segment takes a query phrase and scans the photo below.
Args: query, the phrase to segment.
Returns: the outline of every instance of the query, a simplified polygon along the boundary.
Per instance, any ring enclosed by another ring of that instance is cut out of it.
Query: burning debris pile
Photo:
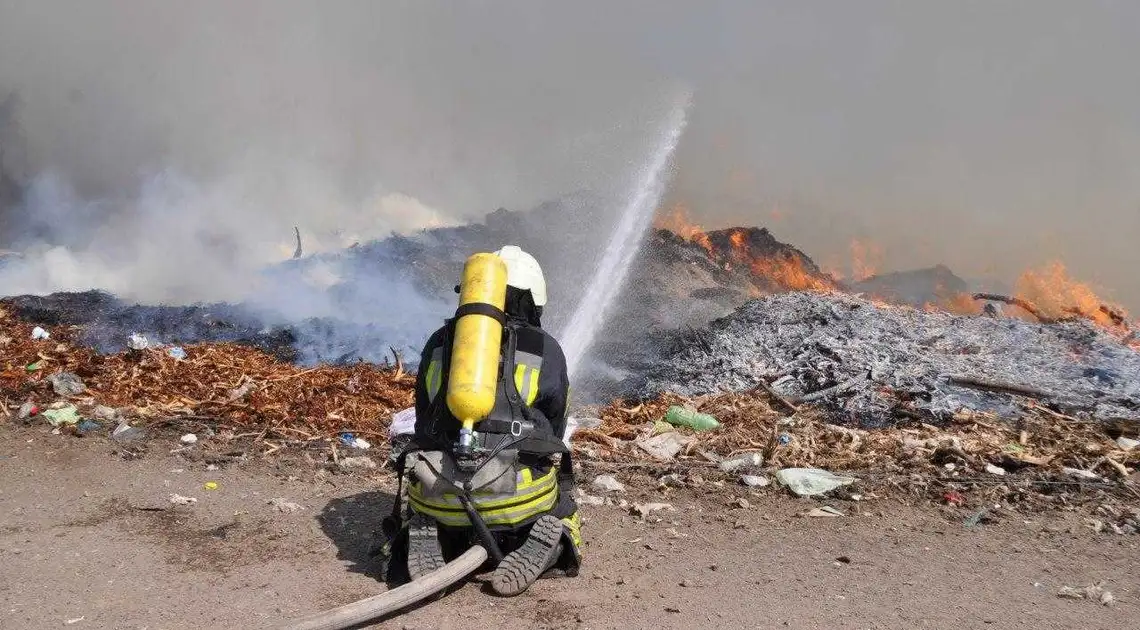
[[[284,361],[296,361],[295,337],[288,329],[266,328],[250,313],[238,307],[227,305],[169,307],[128,304],[107,293],[96,291],[61,293],[44,296],[22,296],[0,299],[0,305],[19,318],[47,327],[75,327],[74,340],[101,353],[117,353],[127,349],[131,333],[143,333],[151,341],[168,344],[187,343],[231,343],[260,349]]]
[[[797,292],[764,297],[746,304],[733,314],[675,343],[644,376],[627,383],[628,393],[638,397],[654,397],[670,391],[688,396],[768,387],[792,403],[813,402],[825,404],[839,419],[861,426],[886,426],[906,417],[943,421],[962,410],[985,411],[1013,417],[1023,411],[1010,396],[1030,399],[1060,412],[1100,419],[1140,418],[1140,354],[1113,335],[1083,319],[1046,325],[1010,318],[972,317],[900,307],[885,307],[854,296],[837,293]]]

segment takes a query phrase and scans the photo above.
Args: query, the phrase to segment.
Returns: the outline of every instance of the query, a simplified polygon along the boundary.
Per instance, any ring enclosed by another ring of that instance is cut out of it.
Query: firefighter
[[[568,450],[563,441],[566,428],[569,384],[565,354],[556,339],[542,328],[541,320],[547,297],[545,278],[536,258],[516,246],[508,245],[494,253],[504,261],[507,270],[504,330],[498,388],[493,412],[479,424],[479,431],[497,431],[509,438],[525,419],[528,433],[518,449],[517,466],[520,482],[513,496],[494,503],[504,507],[481,513],[502,544],[505,556],[492,575],[491,586],[496,593],[507,597],[521,594],[543,574],[553,569],[574,576],[580,563],[580,516],[571,494],[572,474]],[[422,352],[415,393],[416,426],[413,441],[421,449],[446,449],[459,438],[460,423],[443,402],[454,319],[430,336]],[[462,512],[418,494],[418,485],[408,488],[413,513],[408,530],[408,570],[412,579],[445,564],[440,529],[468,524]],[[559,466],[554,465],[555,454],[560,456]]]

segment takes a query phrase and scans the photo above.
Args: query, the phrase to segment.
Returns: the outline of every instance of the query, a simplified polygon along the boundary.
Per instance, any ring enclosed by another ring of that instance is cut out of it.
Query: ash
[[[962,410],[985,411],[1015,416],[1024,409],[1024,395],[1058,411],[1105,420],[1140,417],[1140,353],[1084,321],[1045,325],[1012,319],[977,316],[959,316],[904,307],[881,306],[855,296],[835,293],[795,292],[757,298],[692,335],[675,340],[642,378],[625,383],[627,396],[646,397],[669,391],[691,396],[753,388],[763,379],[774,391],[794,401],[813,400],[833,410],[837,419],[869,427],[895,423],[903,415],[941,421]],[[977,381],[1012,385],[1026,391],[1017,394],[978,387]],[[971,387],[954,383],[973,378]]]

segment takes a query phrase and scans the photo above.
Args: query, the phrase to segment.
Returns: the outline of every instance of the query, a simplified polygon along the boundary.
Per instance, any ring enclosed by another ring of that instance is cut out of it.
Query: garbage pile
[[[1140,418],[1140,352],[1103,329],[1080,319],[1044,324],[1009,318],[966,316],[883,305],[841,293],[799,292],[767,296],[747,303],[731,315],[713,322],[709,327],[678,338],[639,376],[624,383],[627,397],[652,398],[668,392],[689,396],[761,388],[795,403],[817,403],[828,409],[834,422],[879,428],[913,418],[942,423],[961,411],[990,412],[1010,418],[1023,414],[1028,400],[1067,415],[1108,421],[1119,418]]]
[[[858,502],[867,494],[882,490],[953,507],[1014,506],[1021,510],[1081,506],[1098,514],[1097,529],[1121,534],[1140,533],[1140,492],[1140,421],[1120,421],[1109,424],[1066,417],[1042,407],[1034,407],[1015,423],[991,413],[960,411],[939,427],[913,420],[903,427],[864,429],[832,424],[828,410],[807,405],[795,406],[779,396],[762,390],[687,398],[670,393],[648,401],[619,401],[600,410],[597,426],[577,430],[574,437],[574,448],[598,470],[623,470],[630,460],[648,461],[656,468],[662,488],[715,483],[742,492],[770,488],[804,497],[825,497]],[[974,514],[975,525],[986,517],[985,511]],[[808,516],[842,516],[814,512]]]

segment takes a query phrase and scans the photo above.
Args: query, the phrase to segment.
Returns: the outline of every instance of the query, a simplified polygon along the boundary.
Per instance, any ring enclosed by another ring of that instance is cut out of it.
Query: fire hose
[[[309,616],[280,627],[280,630],[344,630],[403,609],[447,588],[477,570],[488,559],[488,552],[481,545],[475,545],[450,563],[407,584],[374,596]]]

